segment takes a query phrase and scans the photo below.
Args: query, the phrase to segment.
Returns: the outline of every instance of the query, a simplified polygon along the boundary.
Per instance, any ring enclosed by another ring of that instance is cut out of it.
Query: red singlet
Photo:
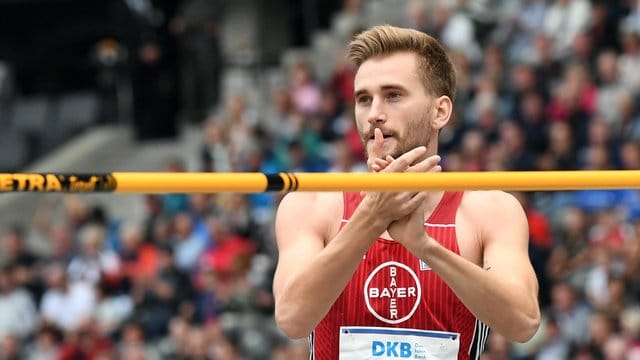
[[[397,358],[431,358],[430,343],[421,344],[422,339],[440,341],[441,334],[447,334],[453,341],[457,341],[457,359],[479,359],[489,332],[488,327],[476,319],[438,275],[430,269],[429,265],[417,258],[401,245],[393,241],[379,238],[368,250],[347,285],[329,311],[310,336],[311,359],[366,358],[382,359]],[[426,232],[443,246],[459,255],[459,250],[456,236],[455,217],[463,192],[446,192],[425,225]],[[342,225],[348,222],[361,200],[360,194],[345,193]],[[360,346],[358,351],[348,349],[343,335],[357,335],[354,342]],[[448,343],[436,345],[444,348]]]

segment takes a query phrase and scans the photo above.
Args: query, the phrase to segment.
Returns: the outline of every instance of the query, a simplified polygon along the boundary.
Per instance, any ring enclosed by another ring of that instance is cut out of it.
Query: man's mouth
[[[392,137],[394,136],[390,134],[383,134],[383,139],[393,138]],[[369,140],[375,140],[375,135],[371,135],[369,138]]]

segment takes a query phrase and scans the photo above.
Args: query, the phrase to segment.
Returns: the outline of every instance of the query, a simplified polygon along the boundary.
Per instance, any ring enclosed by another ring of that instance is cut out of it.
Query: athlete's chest
[[[416,257],[400,244],[394,241],[378,239],[369,249],[362,258],[353,276],[345,289],[344,298],[364,306],[368,315],[385,324],[401,324],[416,318],[420,311],[428,311],[445,304],[445,296],[449,296],[447,286],[431,268],[428,263]],[[455,236],[445,241],[452,251],[456,251],[455,242]]]

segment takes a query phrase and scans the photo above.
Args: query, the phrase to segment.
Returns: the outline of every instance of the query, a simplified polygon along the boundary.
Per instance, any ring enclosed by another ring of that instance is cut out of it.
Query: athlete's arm
[[[507,193],[495,191],[471,192],[466,194],[464,209],[469,215],[474,227],[478,229],[478,238],[483,249],[483,268],[443,247],[431,239],[427,240],[423,258],[443,279],[473,314],[495,331],[514,341],[524,342],[530,339],[538,329],[540,318],[538,300],[538,283],[528,256],[528,226],[524,212],[515,198]]]
[[[291,338],[300,338],[308,335],[326,314],[344,288],[355,271],[365,252],[386,227],[384,223],[371,222],[372,214],[368,214],[367,207],[361,206],[337,235],[325,246],[334,225],[339,224],[342,213],[342,193],[290,193],[284,198],[279,206],[276,221],[276,233],[279,255],[274,281],[275,315],[278,326]]]

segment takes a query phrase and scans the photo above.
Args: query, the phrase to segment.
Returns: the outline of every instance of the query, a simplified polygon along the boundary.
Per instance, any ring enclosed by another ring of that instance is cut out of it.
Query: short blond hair
[[[456,86],[456,78],[453,64],[445,50],[437,40],[425,33],[413,29],[403,28],[387,25],[378,25],[359,33],[349,44],[347,58],[358,67],[367,60],[373,57],[404,51],[415,53],[418,57],[418,69],[425,88],[432,95],[439,96],[446,95],[453,101],[455,96]]]

